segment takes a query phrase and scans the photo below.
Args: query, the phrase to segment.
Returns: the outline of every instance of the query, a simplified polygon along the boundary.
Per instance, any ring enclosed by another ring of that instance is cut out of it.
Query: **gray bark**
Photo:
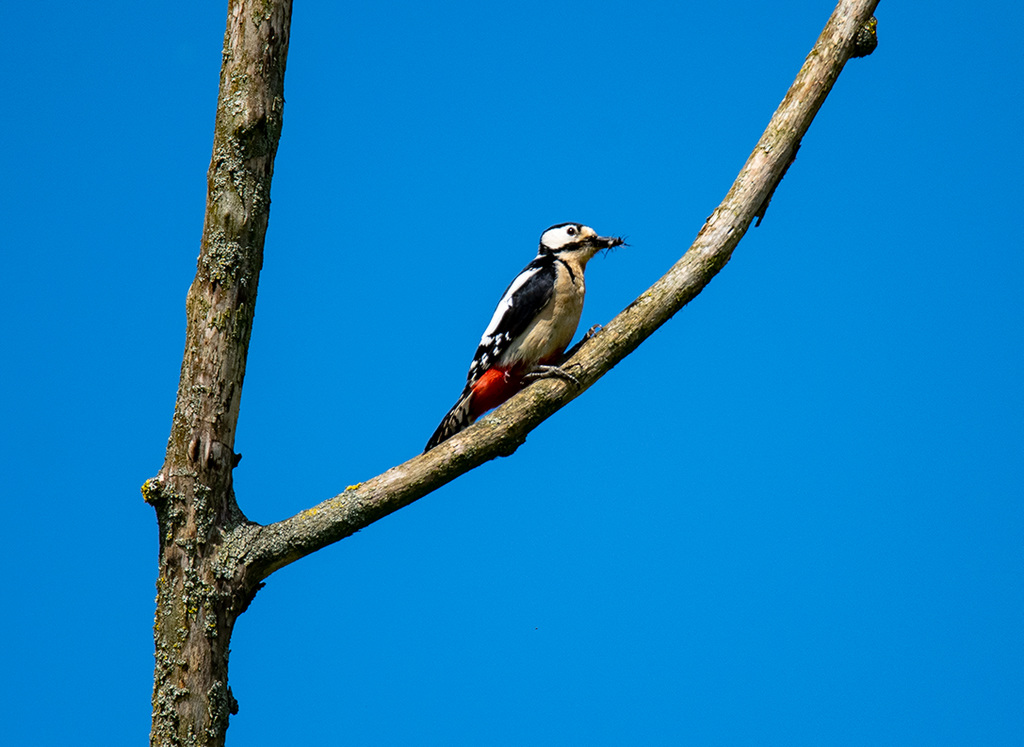
[[[251,599],[256,587],[242,584],[216,562],[225,537],[247,522],[236,504],[232,486],[235,433],[269,212],[271,179],[282,123],[283,87],[291,11],[291,0],[257,3],[230,0],[203,232],[196,276],[188,292],[186,341],[176,406],[165,461],[157,477],[143,485],[144,498],[156,508],[159,528],[159,572],[154,630],[155,662],[151,743],[155,745],[223,745],[230,713],[238,710],[227,682],[228,647],[234,621]]]

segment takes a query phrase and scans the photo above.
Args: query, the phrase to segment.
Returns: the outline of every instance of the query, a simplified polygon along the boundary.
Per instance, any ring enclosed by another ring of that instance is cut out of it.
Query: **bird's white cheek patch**
[[[564,246],[570,242],[571,238],[567,232],[567,227],[559,227],[559,228],[547,230],[541,237],[541,243],[546,247],[556,250]]]

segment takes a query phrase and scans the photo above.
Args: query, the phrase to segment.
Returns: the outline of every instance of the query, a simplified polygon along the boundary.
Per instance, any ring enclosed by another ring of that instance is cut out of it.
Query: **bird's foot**
[[[545,378],[557,378],[579,387],[579,382],[577,378],[563,369],[557,366],[543,365],[537,365],[528,373],[523,376],[523,382],[531,382]]]

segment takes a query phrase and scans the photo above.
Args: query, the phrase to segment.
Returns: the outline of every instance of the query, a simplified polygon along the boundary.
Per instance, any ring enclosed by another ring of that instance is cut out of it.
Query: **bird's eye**
[[[569,226],[566,230],[566,231],[569,236],[573,236],[576,235],[577,231],[575,227]]]

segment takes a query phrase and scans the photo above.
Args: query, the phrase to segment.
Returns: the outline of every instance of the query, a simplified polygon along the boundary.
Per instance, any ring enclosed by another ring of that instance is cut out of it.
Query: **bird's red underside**
[[[471,405],[471,417],[475,419],[486,412],[502,404],[523,388],[524,384],[523,377],[528,371],[521,366],[510,369],[491,368],[482,375],[473,386],[473,401]],[[539,365],[553,365],[562,358],[562,349],[539,361]]]
[[[514,372],[493,368],[483,374],[473,387],[474,396],[472,406],[472,415],[474,419],[489,410],[499,406],[522,388],[522,375]]]

